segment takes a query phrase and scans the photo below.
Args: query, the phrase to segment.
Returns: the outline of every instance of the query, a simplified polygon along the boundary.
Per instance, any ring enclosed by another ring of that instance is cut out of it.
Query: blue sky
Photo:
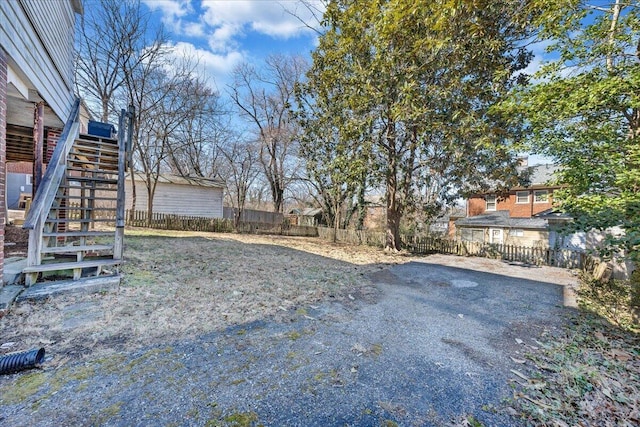
[[[224,91],[226,84],[230,83],[233,68],[243,62],[259,65],[267,55],[276,53],[309,55],[317,43],[316,33],[304,25],[294,14],[310,24],[315,22],[311,13],[299,1],[285,0],[142,0],[143,4],[151,10],[156,21],[163,23],[177,56],[188,54],[197,57],[211,84]],[[312,2],[315,7],[322,8],[321,2]]]
[[[313,14],[298,1],[294,0],[140,0],[153,13],[154,21],[163,24],[176,56],[192,55],[198,59],[210,84],[224,94],[226,90],[226,85],[232,83],[232,69],[244,61],[259,66],[269,54],[299,54],[308,56],[317,44],[317,33],[305,26],[301,20],[310,25],[317,25],[317,21]],[[538,43],[530,46],[536,55],[525,72],[532,74],[539,69],[546,55],[545,50],[549,43]],[[323,10],[322,1],[312,0],[310,2],[319,18]],[[533,155],[530,160],[534,163],[547,163],[548,159]]]

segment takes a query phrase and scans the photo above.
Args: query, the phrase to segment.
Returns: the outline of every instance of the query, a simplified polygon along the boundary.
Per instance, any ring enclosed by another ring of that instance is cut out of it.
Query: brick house
[[[7,214],[6,197],[6,166],[8,162],[28,162],[33,165],[34,175],[41,176],[46,154],[53,146],[72,110],[75,101],[73,60],[75,19],[83,11],[82,0],[41,1],[35,0],[0,1],[0,90],[0,204],[0,242],[4,243],[4,226]],[[4,255],[0,251],[0,275],[4,266]]]
[[[512,188],[505,194],[490,193],[476,194],[467,200],[467,217],[455,222],[456,230],[456,237],[464,241],[471,241],[489,243],[502,243],[529,246],[549,246],[549,231],[548,222],[540,215],[550,212],[553,206],[553,192],[557,190],[560,186],[550,184],[557,168],[552,165],[529,166],[530,176],[530,186]]]

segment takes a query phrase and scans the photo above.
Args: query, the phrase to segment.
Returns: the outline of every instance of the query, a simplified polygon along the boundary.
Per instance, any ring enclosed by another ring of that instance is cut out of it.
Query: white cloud
[[[232,42],[233,38],[240,35],[245,31],[250,30],[276,38],[289,39],[311,31],[305,23],[309,25],[317,25],[316,20],[308,9],[296,2],[292,7],[291,3],[282,3],[278,1],[258,1],[242,0],[236,1],[214,0],[202,0],[202,7],[204,14],[202,18],[205,23],[213,28],[213,35],[210,42],[213,46],[221,46],[228,42]],[[320,14],[322,3],[318,2],[317,6]]]
[[[160,10],[164,18],[173,18],[185,16],[191,10],[190,0],[141,0],[150,10],[155,11]]]
[[[241,26],[229,23],[225,23],[213,30],[213,31],[209,36],[208,41],[209,45],[212,50],[222,52],[235,49],[238,43],[233,39],[243,31]]]
[[[191,36],[203,36],[204,32],[201,27],[201,23],[187,22],[183,21],[189,13],[194,12],[190,0],[141,0],[153,12],[159,11],[161,15],[161,22],[171,31],[178,34],[183,34]]]
[[[239,51],[232,51],[221,54],[215,53],[205,49],[200,49],[188,42],[179,42],[169,46],[172,51],[172,53],[176,58],[180,59],[188,57],[193,58],[198,62],[201,75],[209,80],[209,84],[217,89],[223,89],[226,84],[229,83],[229,79],[234,68],[245,59],[244,54]]]
[[[204,27],[202,23],[198,22],[188,22],[183,25],[184,33],[186,35],[190,37],[203,37],[205,34]]]

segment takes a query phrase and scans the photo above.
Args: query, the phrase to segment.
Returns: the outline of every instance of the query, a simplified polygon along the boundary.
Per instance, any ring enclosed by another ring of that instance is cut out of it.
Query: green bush
[[[640,327],[634,322],[633,307],[640,307],[640,286],[638,282],[640,275],[635,271],[630,280],[626,281],[613,279],[606,282],[596,279],[589,273],[583,271],[580,275],[580,287],[577,293],[579,299],[579,303],[582,308],[593,312],[605,318],[615,324],[628,330],[638,331]]]

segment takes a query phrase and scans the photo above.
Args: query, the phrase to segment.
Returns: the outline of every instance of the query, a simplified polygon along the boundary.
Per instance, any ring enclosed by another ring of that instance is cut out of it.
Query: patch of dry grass
[[[396,255],[388,255],[379,249],[329,244],[318,239],[143,230],[126,230],[124,278],[119,291],[112,293],[51,298],[45,302],[17,304],[0,322],[0,344],[11,342],[16,343],[0,351],[7,352],[43,346],[61,363],[69,357],[99,356],[163,341],[188,338],[211,331],[268,317],[296,316],[294,309],[329,298],[348,300],[347,295],[370,299],[374,292],[366,273],[380,269],[383,264],[403,261]]]
[[[613,326],[604,320],[584,311],[574,318],[561,334],[551,336],[527,356],[536,366],[529,373],[530,379],[523,382],[521,377],[516,382],[515,403],[524,419],[534,425],[572,426],[576,425],[621,426],[634,426],[640,424],[640,339],[636,334]]]

